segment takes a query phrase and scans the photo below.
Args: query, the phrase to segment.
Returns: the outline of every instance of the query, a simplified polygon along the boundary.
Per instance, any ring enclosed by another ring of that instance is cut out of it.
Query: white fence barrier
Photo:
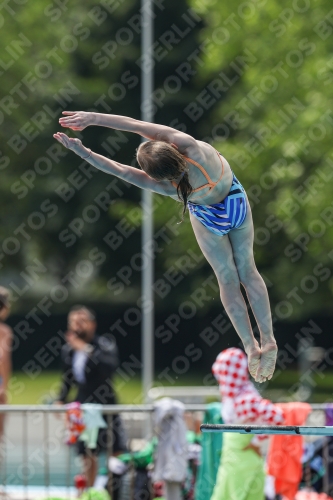
[[[8,498],[18,500],[29,500],[46,499],[51,497],[72,499],[76,498],[76,493],[73,487],[73,476],[81,471],[81,464],[75,449],[68,446],[64,443],[65,434],[64,415],[65,407],[42,405],[1,405],[0,412],[6,414],[5,431],[0,450],[0,498]],[[147,419],[152,419],[153,405],[115,405],[103,407],[103,413],[107,416],[109,433],[112,437],[111,418],[113,414],[121,415],[126,434],[132,444],[142,445],[152,436],[145,436],[146,425]],[[201,404],[185,404],[188,425],[198,430],[202,417],[207,405]],[[324,412],[326,405],[312,405],[313,410],[308,420],[307,425],[318,427],[326,425]],[[108,439],[107,452],[103,457],[105,468],[108,460],[112,453],[112,438]],[[324,462],[328,463],[329,459],[327,447],[324,443],[323,454]],[[323,477],[324,488],[328,493],[328,476]],[[112,484],[112,472],[108,471],[109,484]],[[313,441],[317,436],[305,437]]]
[[[5,431],[0,449],[0,498],[8,498],[18,500],[45,499],[53,497],[60,498],[76,498],[76,492],[73,487],[73,479],[74,475],[81,472],[81,462],[77,454],[75,446],[71,447],[65,444],[65,427],[64,417],[65,407],[44,405],[0,405],[0,412],[6,414],[5,425]],[[102,465],[107,469],[108,457],[112,455],[112,415],[117,414],[121,416],[127,437],[132,444],[141,446],[152,436],[145,436],[147,419],[152,419],[153,405],[105,405],[102,410],[108,421],[108,439],[106,452],[101,458]],[[206,405],[185,405],[187,411],[194,417],[195,413],[205,411]],[[112,472],[108,471],[108,482],[112,485]]]

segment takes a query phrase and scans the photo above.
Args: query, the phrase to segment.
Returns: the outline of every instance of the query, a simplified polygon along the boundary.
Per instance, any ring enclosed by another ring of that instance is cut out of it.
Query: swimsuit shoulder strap
[[[196,192],[207,187],[209,187],[209,192],[214,188],[221,179],[224,173],[224,164],[221,155],[218,151],[215,150],[220,160],[221,164],[222,167],[220,176],[218,180],[214,182],[212,181],[207,173],[201,165],[199,166],[201,167],[200,169],[205,176],[208,181],[207,184],[193,190],[193,192]]]
[[[200,170],[207,180],[207,183],[193,190],[192,192],[196,192],[207,187],[209,187],[210,192],[211,191],[221,179],[224,173],[224,164],[221,155],[218,151],[215,150],[221,162],[222,168],[221,174],[219,178],[216,182],[212,181],[209,175],[204,168],[204,167],[197,162],[188,157],[184,155],[183,155],[186,160],[190,163],[196,166]],[[174,181],[172,181],[172,185],[177,188],[177,183]]]
[[[200,170],[207,180],[207,184],[205,186],[208,184],[209,185],[215,185],[213,181],[211,180],[209,175],[204,168],[200,164],[188,157],[184,155],[184,157],[187,161],[196,166]]]

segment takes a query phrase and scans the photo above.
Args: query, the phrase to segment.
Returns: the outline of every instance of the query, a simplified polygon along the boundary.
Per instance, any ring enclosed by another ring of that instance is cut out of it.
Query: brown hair
[[[73,306],[72,306],[68,314],[68,316],[73,312],[75,312],[82,311],[86,313],[90,321],[94,321],[96,320],[96,316],[94,311],[88,307],[80,304],[78,304]]]
[[[191,185],[189,179],[186,161],[182,154],[175,148],[166,142],[158,141],[147,141],[142,143],[137,150],[137,160],[141,168],[151,177],[156,180],[167,180],[174,181],[178,180],[177,189],[178,198],[183,202],[182,222],[186,211],[188,199],[193,190]]]

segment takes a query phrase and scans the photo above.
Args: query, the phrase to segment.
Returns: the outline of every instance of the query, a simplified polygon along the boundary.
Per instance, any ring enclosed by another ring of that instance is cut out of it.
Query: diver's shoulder
[[[203,158],[210,159],[213,157],[216,157],[216,153],[218,153],[224,158],[221,152],[219,151],[213,146],[209,143],[204,141],[196,141],[196,149],[198,152]]]
[[[187,150],[181,153],[185,154],[188,157],[195,161],[199,163],[206,163],[209,158],[213,153],[214,155],[214,150],[211,145],[203,141],[195,140],[196,141],[185,149]]]

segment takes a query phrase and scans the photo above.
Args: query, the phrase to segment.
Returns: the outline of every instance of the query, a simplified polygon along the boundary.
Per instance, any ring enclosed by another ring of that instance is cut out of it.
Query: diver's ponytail
[[[183,222],[186,211],[188,199],[191,194],[193,190],[193,189],[189,181],[188,171],[184,171],[180,180],[177,186],[177,194],[180,200],[183,201],[184,206],[183,207],[182,218],[180,222]]]

